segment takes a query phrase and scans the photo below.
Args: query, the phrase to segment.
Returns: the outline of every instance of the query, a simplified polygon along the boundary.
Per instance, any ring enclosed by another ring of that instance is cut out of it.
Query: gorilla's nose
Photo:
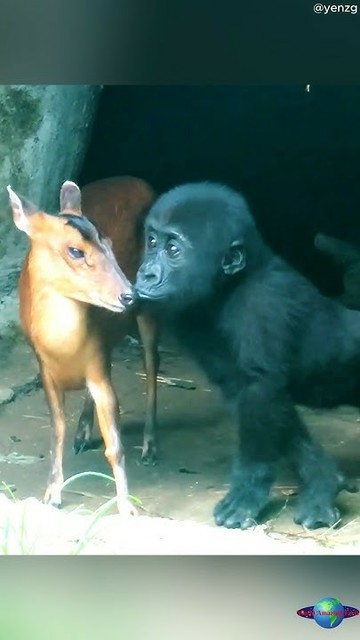
[[[134,290],[130,293],[125,293],[120,295],[120,300],[126,309],[127,308],[131,306],[135,303],[137,296]]]
[[[161,266],[155,263],[156,264],[153,263],[146,265],[142,272],[143,279],[144,279],[146,283],[155,284],[159,283],[161,279]]]

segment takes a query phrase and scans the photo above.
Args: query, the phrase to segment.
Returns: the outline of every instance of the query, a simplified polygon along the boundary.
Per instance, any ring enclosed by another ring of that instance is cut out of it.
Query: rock
[[[0,405],[5,404],[12,401],[15,395],[13,389],[6,387],[0,387]]]
[[[8,202],[6,187],[9,183],[15,191],[27,197],[42,208],[50,212],[55,212],[58,207],[59,188],[65,179],[77,180],[89,140],[101,87],[88,85],[1,85],[0,90],[0,291],[0,334],[4,336],[8,327],[18,320],[16,289],[18,274],[27,246],[26,236],[18,231],[14,226]]]

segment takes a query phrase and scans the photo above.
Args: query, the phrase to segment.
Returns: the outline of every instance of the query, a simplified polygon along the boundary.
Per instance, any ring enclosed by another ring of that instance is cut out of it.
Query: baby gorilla
[[[340,517],[334,501],[340,490],[356,491],[320,446],[314,443],[296,410],[295,404],[331,408],[341,404],[360,405],[360,312],[347,310],[335,301],[323,297],[312,285],[268,248],[259,233],[243,197],[225,186],[211,183],[181,185],[162,195],[151,208],[146,221],[146,251],[137,275],[136,288],[139,296],[171,329],[204,369],[211,382],[218,385],[236,417],[239,427],[239,443],[229,492],[215,507],[215,523],[231,528],[247,528],[255,523],[266,504],[279,460],[285,456],[299,478],[300,492],[294,521],[309,528],[333,525]]]

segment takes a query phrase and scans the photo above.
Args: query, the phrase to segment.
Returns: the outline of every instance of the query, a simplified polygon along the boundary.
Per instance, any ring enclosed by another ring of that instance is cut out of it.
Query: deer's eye
[[[84,252],[81,250],[77,248],[73,247],[68,247],[67,250],[69,257],[75,260],[81,259],[84,258]]]

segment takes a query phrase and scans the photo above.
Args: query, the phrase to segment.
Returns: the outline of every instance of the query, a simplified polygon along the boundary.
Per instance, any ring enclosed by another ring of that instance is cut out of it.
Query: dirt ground
[[[142,466],[140,459],[145,400],[145,385],[142,374],[141,348],[133,342],[127,341],[114,353],[113,378],[122,406],[121,424],[127,459],[127,469],[130,493],[142,502],[141,514],[154,517],[152,528],[164,518],[175,520],[166,526],[173,536],[175,522],[193,524],[189,541],[196,530],[204,541],[207,536],[216,541],[212,548],[215,553],[234,553],[237,547],[239,553],[268,553],[264,538],[285,540],[287,553],[294,553],[293,540],[311,540],[332,547],[360,543],[360,494],[340,494],[338,501],[343,518],[337,529],[308,532],[292,523],[296,484],[286,468],[281,469],[271,497],[271,502],[259,527],[250,532],[228,531],[215,527],[212,516],[213,507],[226,490],[236,438],[236,430],[216,389],[212,388],[191,360],[179,352],[176,345],[166,344],[161,350],[161,376],[191,381],[190,388],[159,383],[158,435],[160,454],[159,464],[154,467]],[[41,501],[46,484],[49,464],[49,448],[50,430],[48,413],[42,388],[34,388],[37,365],[31,350],[23,341],[19,341],[8,358],[2,357],[2,379],[0,393],[5,402],[0,408],[0,480],[11,487],[17,500],[33,497]],[[352,408],[342,407],[335,411],[322,412],[300,409],[311,431],[348,474],[360,479],[360,416]],[[72,442],[84,395],[77,392],[68,394],[67,405],[68,426],[64,457],[65,478],[84,471],[94,471],[111,474],[101,447],[75,456],[72,450]],[[113,495],[113,484],[103,479],[89,477],[80,479],[64,490],[61,517],[66,513],[79,514],[81,509],[93,511]],[[181,542],[184,530],[180,528],[175,547],[170,545],[171,552],[188,553],[191,547]],[[139,540],[137,553],[152,552],[148,545],[142,546]],[[150,518],[142,516],[139,526],[144,527]],[[153,552],[160,552],[158,544]],[[9,402],[12,394],[15,390],[15,397]],[[251,552],[247,550],[252,539]]]

